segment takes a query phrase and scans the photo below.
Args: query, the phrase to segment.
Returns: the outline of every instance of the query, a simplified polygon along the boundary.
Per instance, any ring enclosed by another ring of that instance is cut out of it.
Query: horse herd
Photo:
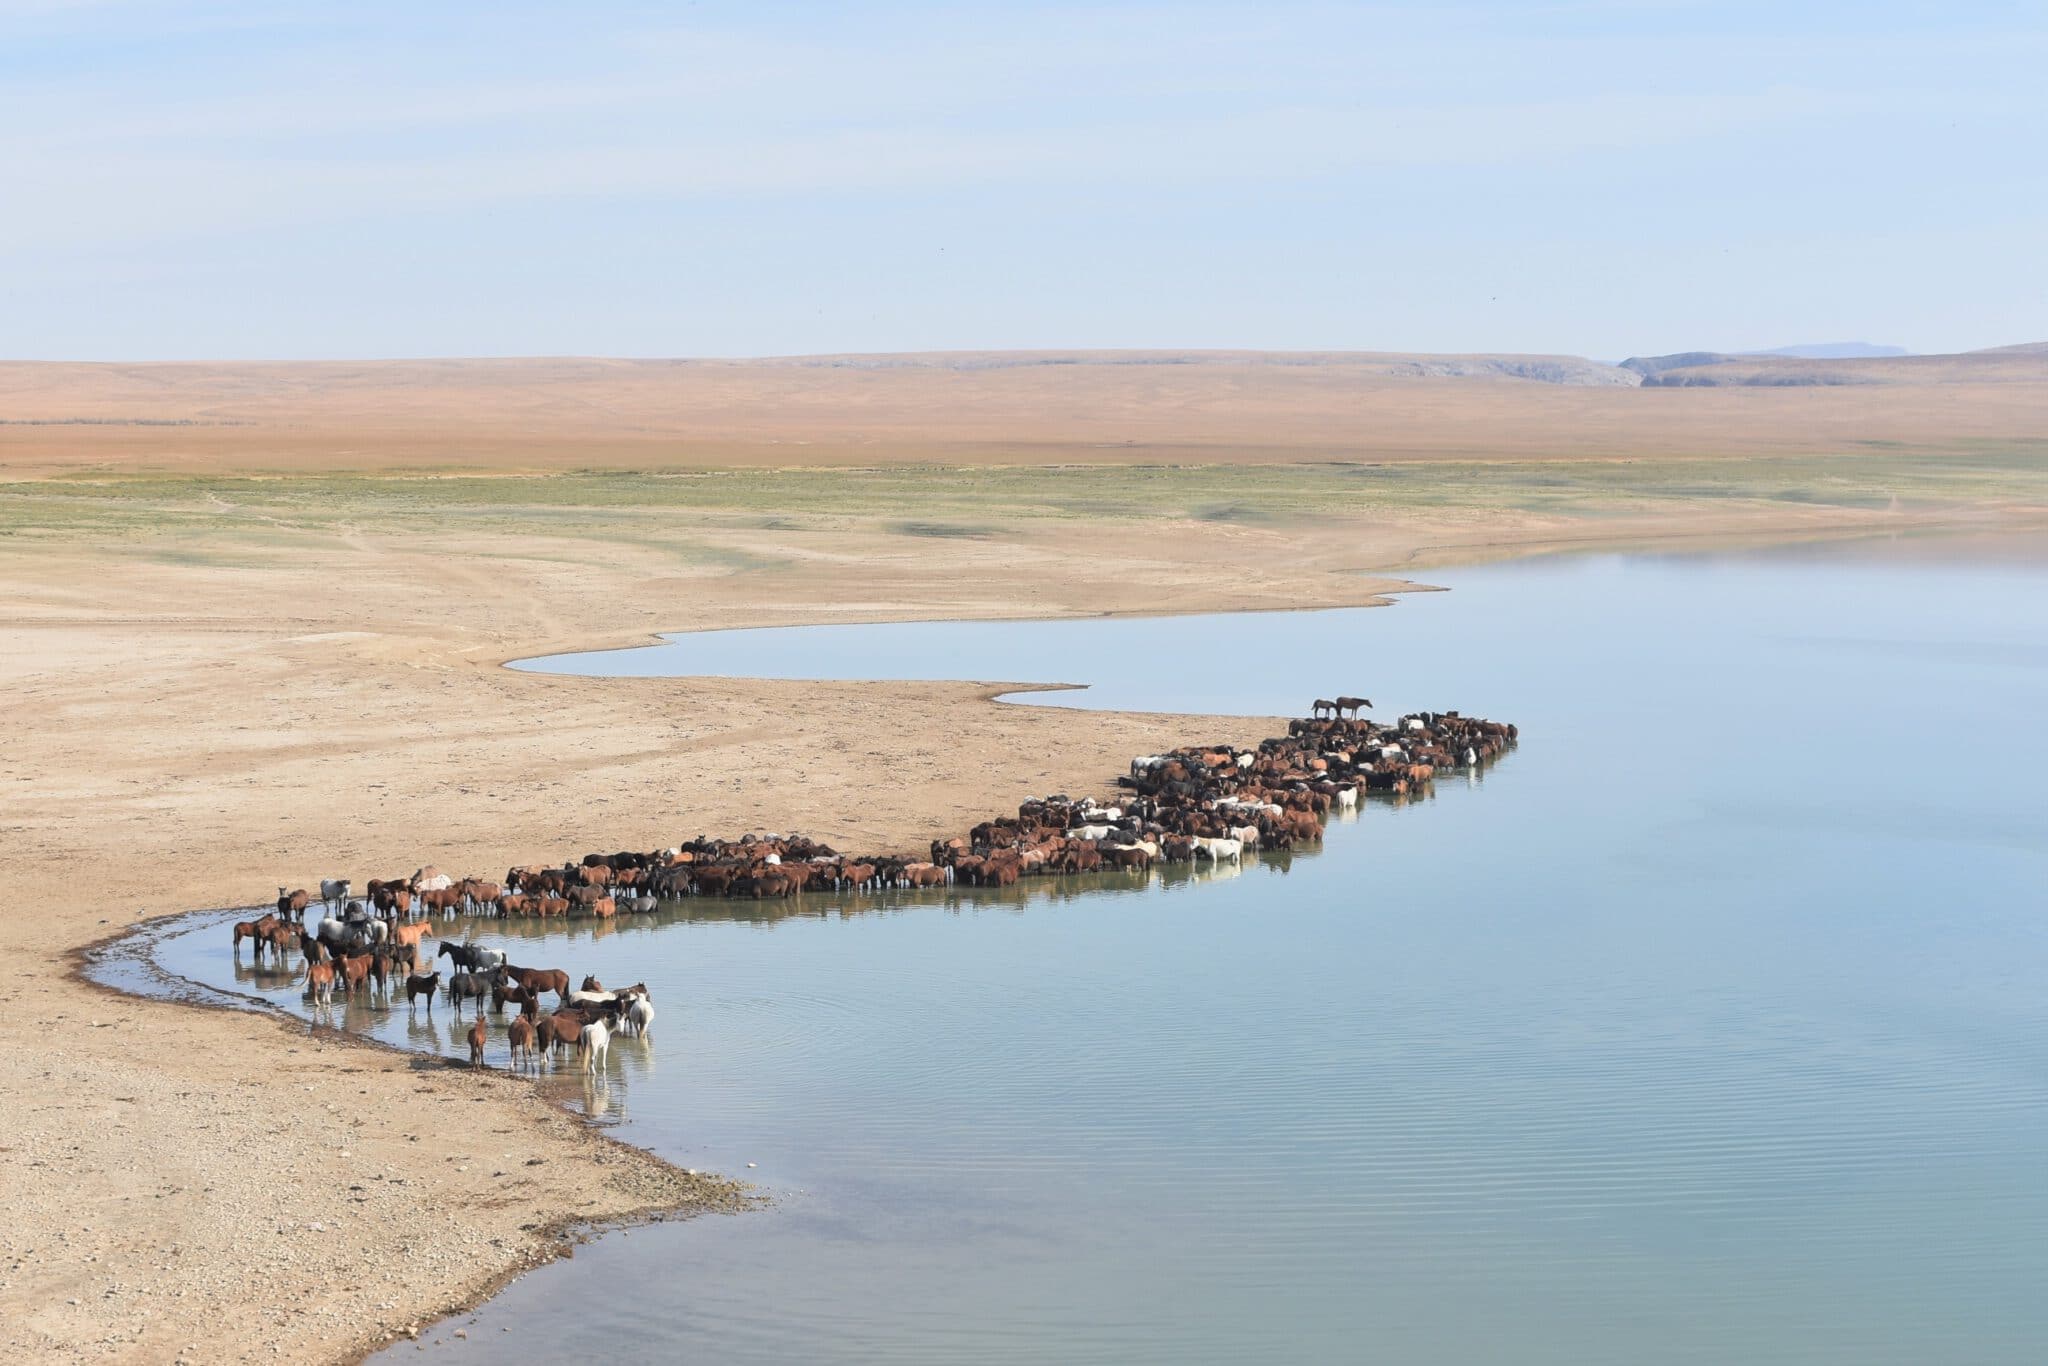
[[[253,921],[238,921],[231,927],[234,950],[249,940],[259,961],[267,949],[282,963],[292,951],[301,954],[307,997],[318,1006],[330,1006],[338,988],[346,1000],[363,991],[372,997],[402,989],[409,1011],[424,999],[431,1015],[437,996],[444,995],[460,1016],[469,1002],[476,1002],[476,1019],[467,1033],[472,1068],[482,1068],[489,1034],[484,1004],[488,999],[494,1016],[501,1017],[507,1005],[519,1008],[504,1029],[514,1067],[537,1066],[543,1054],[557,1057],[573,1048],[586,1071],[602,1070],[612,1038],[622,1033],[646,1039],[655,1017],[650,991],[644,983],[612,992],[591,976],[572,992],[566,970],[524,967],[511,963],[504,951],[469,942],[440,938],[430,965],[420,963],[422,942],[435,933],[431,920],[407,922],[371,912],[360,902],[346,902],[341,916],[326,915],[309,934],[300,916],[311,903],[307,893],[281,891],[276,909]],[[323,891],[346,897],[347,881],[323,883]],[[554,1009],[543,1014],[544,998],[554,995]],[[444,983],[440,962],[446,958],[450,969]]]
[[[369,880],[359,900],[350,879],[322,880],[319,899],[327,912],[309,934],[302,921],[312,902],[309,891],[280,889],[274,912],[233,926],[234,947],[253,940],[256,955],[300,953],[314,1000],[402,983],[409,1008],[442,992],[458,1011],[477,1001],[471,1060],[481,1066],[485,1038],[482,1001],[521,1007],[507,1029],[515,1063],[535,1057],[535,1050],[576,1046],[587,1068],[601,1064],[611,1034],[622,1029],[644,1034],[654,1011],[644,986],[610,994],[592,981],[570,993],[566,972],[513,966],[499,950],[440,938],[430,973],[420,959],[436,915],[607,917],[654,911],[662,901],[687,896],[783,898],[815,893],[969,885],[1002,887],[1034,875],[1145,870],[1160,862],[1240,863],[1247,854],[1318,842],[1329,811],[1355,808],[1361,794],[1409,795],[1421,792],[1441,769],[1475,770],[1515,744],[1516,727],[1449,712],[1418,712],[1387,726],[1357,715],[1369,699],[1316,699],[1312,714],[1253,748],[1196,746],[1134,759],[1115,799],[1029,798],[1014,816],[982,822],[962,837],[933,841],[925,858],[885,855],[848,856],[801,835],[748,835],[736,840],[699,839],[658,850],[587,854],[579,861],[509,868],[502,881],[453,877],[427,865],[408,877]],[[558,1009],[543,1019],[537,999],[554,993]],[[445,983],[438,966],[451,959]]]

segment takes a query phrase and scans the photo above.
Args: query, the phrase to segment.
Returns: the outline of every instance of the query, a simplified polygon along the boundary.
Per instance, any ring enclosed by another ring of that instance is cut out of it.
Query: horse
[[[336,976],[335,965],[327,962],[308,962],[308,992],[314,1001],[323,1006],[331,1004],[332,991]]]
[[[1241,862],[1242,842],[1234,838],[1198,838],[1193,839],[1194,851],[1197,856],[1205,855],[1213,862],[1219,862],[1226,857],[1234,862]]]
[[[447,985],[447,995],[459,1013],[465,1001],[475,999],[478,1003],[477,1012],[480,1017],[483,1012],[483,1001],[489,997],[494,986],[499,985],[496,973],[481,973],[470,971],[457,971],[450,978]]]
[[[345,995],[352,995],[355,989],[368,981],[375,960],[371,954],[341,956],[336,965]]]
[[[601,1070],[609,1047],[610,1029],[603,1020],[596,1020],[584,1026],[577,1041],[578,1052],[582,1057],[585,1072]]]
[[[654,1016],[654,1009],[650,1001],[644,997],[635,997],[626,1010],[624,1018],[637,1037],[645,1038],[651,1026]]]
[[[579,1046],[582,1033],[585,1026],[581,1017],[571,1012],[558,1012],[541,1022],[539,1028],[551,1035],[552,1048],[558,1053],[564,1045]]]
[[[433,937],[435,933],[431,920],[427,920],[414,923],[393,926],[390,931],[390,937],[396,944],[417,946],[426,937]]]
[[[427,891],[445,890],[453,885],[454,879],[433,866],[429,865],[418,869],[410,881],[410,889],[416,893]]]
[[[502,1013],[504,1006],[509,1003],[523,1008],[529,1003],[537,999],[536,994],[516,985],[507,984],[493,987],[491,994],[492,1009],[494,1013]]]
[[[1334,700],[1335,709],[1340,715],[1347,712],[1355,718],[1361,709],[1371,709],[1374,704],[1368,699],[1349,696],[1340,696]]]
[[[488,1035],[487,1027],[483,1018],[480,1014],[467,1034],[470,1053],[471,1070],[482,1070],[484,1063],[484,1058]]]
[[[280,886],[277,902],[277,912],[279,916],[300,917],[309,905],[310,899],[308,891],[302,888],[288,892],[284,886]]]
[[[264,937],[276,922],[274,917],[267,914],[257,921],[237,921],[233,927],[233,949],[238,955],[240,946],[245,938],[255,941],[255,955],[260,958],[264,941]]]
[[[504,973],[528,993],[538,994],[543,991],[553,991],[558,997],[558,1001],[566,1001],[569,989],[569,974],[560,969],[519,968],[508,963],[504,965]]]
[[[322,903],[332,909],[336,904],[346,902],[351,893],[351,881],[345,877],[341,879],[324,879],[320,882]]]
[[[434,997],[441,984],[441,973],[437,970],[431,973],[419,972],[408,975],[405,981],[405,991],[409,1009],[413,1008],[417,999],[422,996],[426,997],[431,1015]]]
[[[508,1027],[508,1041],[511,1058],[515,1066],[521,1065],[522,1053],[526,1062],[534,1061],[535,1025],[522,1014],[514,1017]]]
[[[1338,703],[1332,700],[1317,698],[1312,705],[1312,716],[1319,719],[1326,717],[1334,717],[1338,710]]]
[[[270,927],[267,933],[259,931],[258,942],[259,948],[266,940],[280,963],[289,950],[299,945],[302,935],[296,923],[281,921]]]
[[[436,958],[446,956],[452,960],[452,966],[460,970],[477,971],[491,971],[503,966],[507,956],[501,951],[473,943],[462,943],[443,939],[438,942]]]

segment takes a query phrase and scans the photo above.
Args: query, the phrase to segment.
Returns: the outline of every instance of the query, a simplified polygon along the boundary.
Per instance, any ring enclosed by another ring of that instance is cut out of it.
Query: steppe
[[[1452,562],[1597,546],[1642,547],[2018,525],[2048,521],[2048,356],[2023,350],[1951,358],[1815,363],[1850,380],[1763,382],[1644,388],[1615,368],[1564,358],[1136,353],[808,358],[763,362],[558,360],[168,365],[0,364],[0,946],[39,1006],[0,1046],[5,1220],[0,1222],[0,1353],[12,1359],[348,1359],[559,1249],[563,1223],[743,1206],[742,1194],[590,1133],[524,1084],[373,1050],[267,1018],[115,996],[72,975],[82,948],[152,916],[257,901],[324,875],[388,876],[429,862],[463,871],[750,828],[798,829],[848,845],[912,847],[1046,790],[1096,791],[1134,752],[1267,734],[1271,719],[1053,713],[990,702],[1003,680],[913,684],[563,679],[502,670],[506,658],[637,641],[658,630],[923,617],[1010,617],[1361,605]],[[1303,697],[1355,682],[1303,678]]]

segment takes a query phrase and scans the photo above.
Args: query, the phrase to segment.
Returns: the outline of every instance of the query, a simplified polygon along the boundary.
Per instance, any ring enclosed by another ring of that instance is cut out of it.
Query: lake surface
[[[1380,712],[1451,707],[1520,724],[1521,746],[1478,779],[1444,779],[1428,801],[1369,804],[1320,851],[1227,874],[1028,885],[1018,892],[760,906],[694,902],[645,924],[476,930],[527,960],[655,986],[653,1041],[617,1045],[603,1081],[550,1080],[674,1161],[760,1180],[773,1208],[616,1233],[511,1287],[438,1351],[536,1362],[576,1354],[731,1362],[2039,1363],[2048,1350],[2048,915],[2047,558],[2037,543],[1857,545],[1766,552],[1571,559],[1437,573],[1450,590],[1358,612],[719,633],[601,662],[657,672],[1061,680],[1094,686],[1034,701],[1188,711],[1299,712],[1313,695],[1366,693]],[[294,988],[229,964],[225,931],[204,927],[159,945],[164,967],[303,1009]],[[460,1054],[451,1012],[400,1008],[350,1012],[381,1038]]]

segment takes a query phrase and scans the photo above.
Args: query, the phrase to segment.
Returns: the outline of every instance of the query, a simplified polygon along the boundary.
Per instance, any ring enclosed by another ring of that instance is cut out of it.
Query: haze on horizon
[[[0,0],[0,173],[11,190],[0,224],[0,357],[146,359],[495,355],[733,356],[914,350],[1149,347],[1573,353],[1607,359],[1689,349],[1748,350],[1845,337],[1939,352],[2042,340],[2048,315],[2048,98],[2048,13],[2021,3],[1764,4],[1760,0],[1416,4],[738,4],[443,5]]]

